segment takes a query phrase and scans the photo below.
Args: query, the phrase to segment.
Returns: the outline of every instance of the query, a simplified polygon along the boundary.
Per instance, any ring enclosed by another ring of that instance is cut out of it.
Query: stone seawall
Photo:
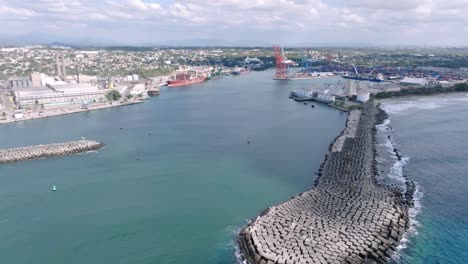
[[[7,163],[20,161],[41,158],[56,156],[59,156],[77,153],[84,152],[101,148],[103,144],[95,141],[85,140],[76,141],[63,143],[52,144],[31,146],[0,150],[0,163]]]
[[[404,233],[408,227],[408,207],[401,195],[384,186],[380,186],[376,181],[375,158],[375,125],[379,120],[380,110],[371,103],[367,103],[362,111],[354,111],[350,113],[346,128],[331,146],[330,151],[321,167],[315,188],[301,194],[282,204],[268,208],[239,233],[238,240],[243,257],[252,264],[321,263],[385,263],[396,249]]]

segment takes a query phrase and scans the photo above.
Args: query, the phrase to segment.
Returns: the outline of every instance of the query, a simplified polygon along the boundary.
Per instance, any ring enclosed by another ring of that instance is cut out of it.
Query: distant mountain
[[[0,46],[19,46],[32,45],[59,46],[76,48],[97,47],[118,47],[122,46],[131,47],[270,47],[274,44],[278,44],[287,47],[332,47],[337,48],[341,47],[352,48],[385,48],[394,46],[380,45],[376,45],[372,43],[350,42],[295,42],[294,40],[278,41],[277,42],[260,40],[228,40],[212,38],[200,38],[177,40],[147,41],[148,42],[129,42],[128,39],[115,41],[104,38],[93,39],[84,37],[65,37],[53,34],[30,33],[18,36],[0,35]],[[402,47],[406,47],[404,44]]]
[[[86,38],[68,38],[65,40],[60,36],[56,36],[52,34],[37,34],[34,33],[30,34],[26,34],[18,36],[0,36],[0,46],[13,46],[36,45],[54,46],[73,47],[100,46],[152,46],[175,47],[264,47],[269,47],[273,44],[263,41],[249,40],[233,41],[218,39],[203,38],[196,39],[174,40],[156,41],[140,43],[136,43],[121,41],[98,40]]]
[[[161,46],[171,46],[200,47],[256,47],[271,46],[272,44],[268,42],[264,41],[251,41],[253,40],[234,41],[215,39],[187,39],[185,40],[176,40],[166,41],[155,43],[152,45]]]

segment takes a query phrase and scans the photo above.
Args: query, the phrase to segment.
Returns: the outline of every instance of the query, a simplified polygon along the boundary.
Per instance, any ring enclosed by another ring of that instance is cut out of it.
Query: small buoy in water
[[[311,105],[312,108],[315,108],[315,105]]]
[[[305,103],[304,101],[304,105],[307,105],[306,101]]]
[[[52,186],[52,191],[56,191],[57,190],[55,185]]]
[[[248,141],[248,144],[250,144],[250,141]]]
[[[123,130],[122,126],[121,128],[120,126],[120,130]]]
[[[151,135],[151,132],[148,132],[148,135]]]

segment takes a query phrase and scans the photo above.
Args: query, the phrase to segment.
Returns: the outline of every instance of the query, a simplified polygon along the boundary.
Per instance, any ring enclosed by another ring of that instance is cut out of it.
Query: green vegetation
[[[338,106],[343,107],[345,104],[345,102],[343,101],[335,101],[335,104]]]
[[[445,88],[441,86],[439,86],[428,88],[413,88],[403,89],[399,91],[391,92],[381,92],[374,95],[373,97],[377,99],[384,99],[394,97],[398,97],[414,95],[428,95],[444,93],[455,92],[468,92],[468,83],[460,83],[453,86]]]
[[[114,90],[111,91],[106,94],[106,98],[110,101],[116,101],[120,99],[121,97],[120,93],[118,91]]]
[[[363,109],[362,105],[352,105],[347,107],[349,111],[356,110],[361,110]]]

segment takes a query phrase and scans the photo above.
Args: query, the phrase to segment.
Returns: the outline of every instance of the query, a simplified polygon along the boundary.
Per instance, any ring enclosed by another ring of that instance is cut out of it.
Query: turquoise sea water
[[[307,87],[310,81],[276,82],[271,79],[273,72],[267,71],[236,77],[229,77],[184,88],[164,89],[161,95],[143,104],[50,118],[0,126],[0,148],[74,140],[84,137],[103,142],[106,146],[97,152],[56,158],[36,160],[0,166],[0,263],[18,264],[25,263],[235,263],[233,238],[238,230],[267,207],[285,200],[311,186],[330,143],[344,127],[346,114],[322,105],[313,108],[288,99],[289,92],[297,88]],[[57,186],[57,192],[51,192],[52,184]]]
[[[418,97],[385,101],[384,107],[390,116],[390,125],[394,130],[390,132],[396,146],[404,156],[404,162],[395,165],[391,175],[396,180],[402,171],[407,178],[416,182],[418,187],[416,208],[412,210],[413,216],[413,226],[407,242],[398,259],[400,263],[411,264],[428,263],[459,264],[468,263],[468,142],[467,138],[468,128],[468,94],[454,94],[434,97]]]

